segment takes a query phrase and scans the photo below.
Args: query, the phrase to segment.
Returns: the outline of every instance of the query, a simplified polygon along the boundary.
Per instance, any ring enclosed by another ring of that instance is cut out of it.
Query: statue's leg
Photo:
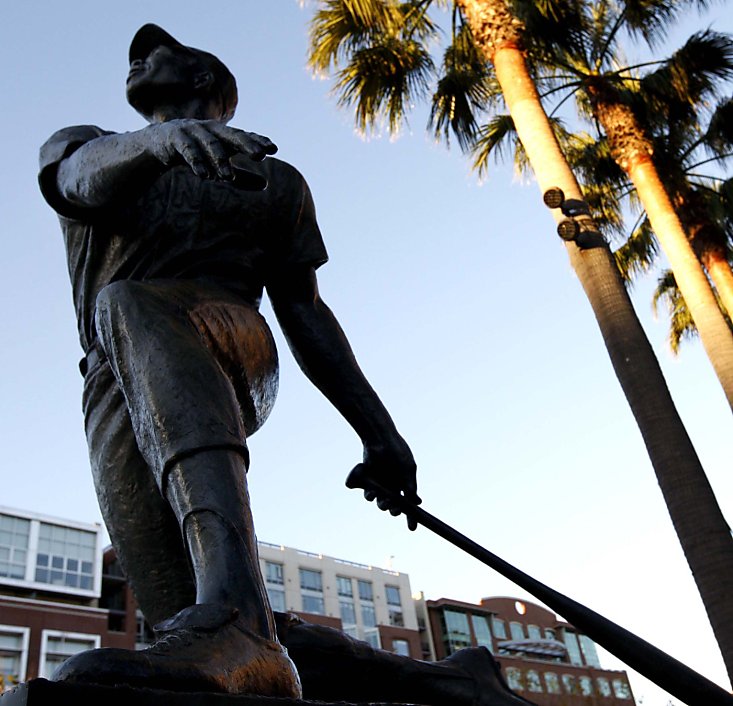
[[[162,637],[141,654],[110,650],[68,661],[55,678],[105,682],[123,681],[179,690],[208,690],[291,697],[300,695],[298,678],[291,661],[276,640],[271,611],[259,570],[256,544],[246,487],[245,429],[262,422],[262,408],[267,406],[268,377],[276,368],[269,332],[258,313],[218,287],[188,282],[123,282],[112,283],[98,296],[96,323],[100,346],[124,398],[138,447],[162,496],[168,503],[179,529],[196,586],[196,602],[154,627]],[[228,353],[245,354],[237,368]],[[241,377],[233,380],[224,371],[235,367]],[[261,396],[253,401],[253,389]]]
[[[328,701],[383,701],[441,706],[526,706],[531,703],[509,690],[500,673],[498,665],[486,648],[466,648],[439,663],[416,660],[371,647],[368,643],[356,640],[337,630],[304,622],[292,615],[275,613],[278,634],[298,667],[305,699]]]
[[[152,626],[195,602],[195,586],[175,515],[160,493],[149,468],[138,449],[132,428],[126,403],[107,362],[101,359],[85,375],[83,402],[86,433],[94,482],[102,514],[121,565],[145,618]]]

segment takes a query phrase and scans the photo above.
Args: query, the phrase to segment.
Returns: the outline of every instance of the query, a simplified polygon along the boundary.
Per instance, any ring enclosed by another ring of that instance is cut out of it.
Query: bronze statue
[[[39,182],[46,200],[59,214],[65,240],[81,344],[85,425],[96,491],[112,541],[144,615],[156,628],[157,642],[139,653],[113,649],[92,650],[69,659],[53,677],[60,680],[134,684],[169,689],[300,697],[299,675],[280,641],[293,643],[292,653],[307,654],[309,641],[345,654],[356,665],[371,660],[383,674],[409,663],[424,691],[436,679],[446,684],[432,688],[436,703],[527,703],[498,686],[505,699],[487,701],[476,693],[478,680],[501,683],[490,655],[476,652],[444,664],[428,665],[354,646],[347,639],[279,616],[277,630],[260,574],[246,481],[249,458],[246,440],[267,418],[277,393],[278,360],[270,330],[257,309],[266,289],[280,325],[301,368],[353,427],[364,443],[364,469],[383,485],[418,503],[414,460],[409,448],[359,368],[339,324],[318,293],[316,269],[328,260],[306,181],[292,166],[271,156],[277,149],[269,139],[228,126],[237,104],[236,80],[214,55],[183,45],[158,26],[149,24],[140,29],[131,42],[127,100],[150,124],[140,130],[119,135],[90,125],[67,128],[55,133],[41,149]],[[473,663],[487,665],[492,676],[475,676]],[[390,509],[388,500],[377,498],[382,509]]]

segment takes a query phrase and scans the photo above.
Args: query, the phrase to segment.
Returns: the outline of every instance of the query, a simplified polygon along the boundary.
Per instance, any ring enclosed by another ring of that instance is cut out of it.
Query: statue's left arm
[[[360,369],[345,334],[332,312],[319,295],[315,269],[309,265],[292,269],[269,283],[267,288],[276,316],[296,360],[303,371],[352,426],[363,442],[365,471],[377,482],[417,503],[416,465],[409,447],[397,430],[388,412]]]

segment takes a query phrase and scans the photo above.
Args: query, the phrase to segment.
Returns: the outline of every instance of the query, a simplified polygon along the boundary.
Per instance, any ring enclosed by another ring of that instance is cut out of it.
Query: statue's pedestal
[[[348,704],[344,702],[335,702],[307,701],[240,695],[242,696],[216,694],[175,692],[119,686],[111,687],[104,686],[71,684],[60,682],[51,682],[44,679],[33,679],[0,696],[0,706],[390,706],[386,704]]]

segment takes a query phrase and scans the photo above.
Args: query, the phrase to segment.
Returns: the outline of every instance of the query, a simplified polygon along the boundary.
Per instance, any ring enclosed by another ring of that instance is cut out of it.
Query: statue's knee
[[[107,284],[98,294],[96,300],[95,322],[98,333],[115,328],[115,324],[121,319],[129,320],[129,314],[139,306],[141,283],[127,280],[123,280]]]

